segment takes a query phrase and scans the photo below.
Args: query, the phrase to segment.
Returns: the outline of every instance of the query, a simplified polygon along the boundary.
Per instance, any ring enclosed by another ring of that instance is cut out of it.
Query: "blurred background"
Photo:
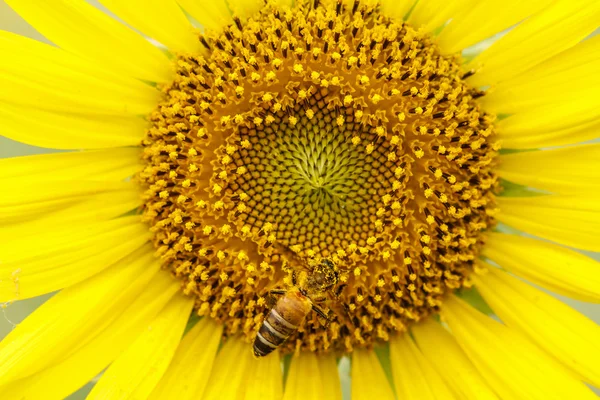
[[[1,308],[0,321],[0,339],[7,335],[10,331],[30,313],[52,295],[45,295],[36,298],[20,301]],[[40,41],[47,42],[44,37],[35,30],[9,7],[4,0],[0,0],[0,29],[17,33]],[[0,158],[37,154],[49,153],[53,151],[16,142],[2,136],[2,121],[0,121]],[[600,305],[585,303],[563,297],[557,296],[570,305],[586,315],[597,323],[600,323]],[[67,399],[71,400],[84,399],[92,386],[93,381]],[[87,0],[87,2],[105,10],[96,0]],[[600,260],[600,254],[586,254]],[[348,381],[344,386],[344,393],[348,394]]]

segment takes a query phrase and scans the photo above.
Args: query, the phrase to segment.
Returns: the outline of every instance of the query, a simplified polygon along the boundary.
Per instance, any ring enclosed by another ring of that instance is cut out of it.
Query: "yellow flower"
[[[101,373],[89,399],[342,399],[339,371],[351,359],[351,399],[583,399],[596,397],[586,384],[600,386],[600,329],[591,321],[527,282],[583,301],[600,302],[600,275],[597,262],[570,248],[599,252],[598,144],[577,144],[596,138],[600,124],[600,36],[586,38],[599,26],[599,1],[298,0],[226,0],[100,1],[125,24],[79,0],[6,0],[9,4],[57,47],[1,31],[0,120],[4,136],[39,147],[76,151],[0,160],[0,300],[5,304],[60,290],[0,342],[0,399],[62,399]],[[507,29],[489,48],[477,52],[477,44]],[[187,14],[203,27],[194,29]]]

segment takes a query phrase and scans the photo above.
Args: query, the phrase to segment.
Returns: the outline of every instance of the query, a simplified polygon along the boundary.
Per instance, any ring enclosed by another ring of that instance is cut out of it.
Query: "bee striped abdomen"
[[[264,356],[270,353],[284,342],[291,334],[297,330],[296,326],[291,324],[284,320],[282,316],[274,309],[272,309],[260,328],[254,343],[254,352],[256,356]]]
[[[296,331],[310,310],[311,308],[311,302],[305,297],[296,293],[288,293],[278,301],[275,307],[271,309],[264,321],[258,332],[253,345],[254,356],[261,357],[269,354],[278,347],[290,336]]]

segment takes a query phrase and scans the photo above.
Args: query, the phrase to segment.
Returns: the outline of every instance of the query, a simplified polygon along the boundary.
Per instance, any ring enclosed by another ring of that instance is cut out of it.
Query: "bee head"
[[[338,274],[332,261],[328,259],[322,259],[320,264],[316,265],[311,276],[313,282],[315,287],[319,288],[320,290],[324,290],[333,286],[338,283]]]

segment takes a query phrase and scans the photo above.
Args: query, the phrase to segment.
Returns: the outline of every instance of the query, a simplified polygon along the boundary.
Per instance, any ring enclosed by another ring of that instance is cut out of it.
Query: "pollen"
[[[143,217],[151,227],[156,253],[165,268],[181,281],[182,292],[195,299],[195,312],[223,323],[225,335],[241,335],[251,342],[270,307],[269,290],[290,288],[293,274],[308,274],[321,259],[332,260],[343,284],[331,291],[323,305],[332,320],[325,325],[313,313],[282,347],[282,351],[346,352],[384,340],[437,311],[448,293],[467,285],[487,229],[494,226],[495,196],[499,186],[494,171],[499,143],[495,140],[493,119],[474,101],[484,93],[467,85],[458,58],[441,54],[432,39],[400,21],[383,16],[376,1],[298,1],[290,8],[268,1],[260,11],[217,32],[198,33],[206,51],[196,54],[180,53],[174,63],[175,80],[163,87],[164,99],[149,117],[151,125],[143,141],[145,166],[137,178],[144,187]]]

